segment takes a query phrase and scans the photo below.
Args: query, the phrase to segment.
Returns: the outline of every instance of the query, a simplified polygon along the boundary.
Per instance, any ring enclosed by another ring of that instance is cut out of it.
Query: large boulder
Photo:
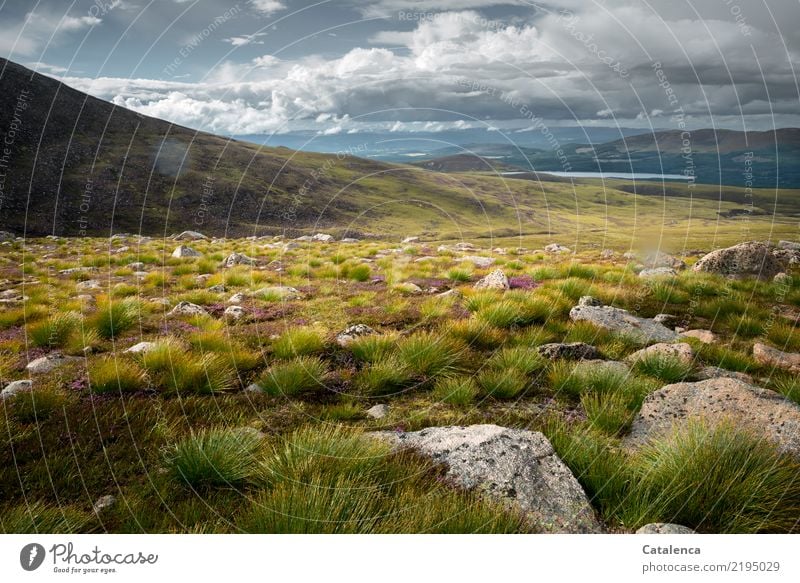
[[[204,240],[208,238],[203,234],[199,232],[195,231],[187,230],[173,237],[174,240],[181,241]]]
[[[785,264],[773,254],[773,248],[767,243],[755,241],[741,243],[727,248],[712,251],[700,259],[693,267],[693,271],[700,272],[707,272],[726,276],[737,277],[755,276],[764,279],[768,279],[785,270]]]
[[[729,378],[715,378],[697,382],[685,382],[668,385],[648,395],[625,440],[628,446],[636,447],[655,437],[662,436],[680,428],[690,419],[702,419],[709,424],[727,419],[739,426],[750,428],[776,443],[781,450],[800,458],[800,407],[773,391],[760,388],[737,379]]]
[[[676,270],[671,267],[663,267],[646,268],[639,272],[638,276],[641,278],[649,278],[670,277],[674,277],[678,275]]]
[[[601,355],[597,348],[589,344],[582,342],[574,342],[572,343],[550,343],[541,345],[537,348],[537,352],[541,355],[550,360],[564,359],[573,360],[591,360],[600,359]]]
[[[179,246],[173,251],[172,256],[174,258],[185,258],[200,257],[202,254],[192,248],[187,246],[182,245]]]
[[[502,270],[497,269],[493,271],[477,282],[474,286],[475,289],[485,289],[508,290],[510,287],[509,280]]]
[[[375,434],[401,448],[411,448],[447,466],[447,479],[461,487],[478,491],[525,513],[532,523],[549,532],[576,533],[600,532],[602,529],[580,484],[556,454],[548,439],[541,433],[505,428],[494,425],[475,425],[466,427],[435,427],[407,433],[381,432]]]
[[[169,312],[168,316],[199,316],[208,315],[208,312],[202,307],[187,301],[181,301]]]
[[[670,268],[674,270],[682,270],[686,268],[686,265],[684,261],[672,255],[660,251],[656,251],[647,254],[642,261],[646,268],[650,269],[665,268]]]
[[[59,353],[52,353],[30,361],[25,367],[29,374],[44,374],[49,373],[58,368],[70,363],[82,360],[78,357],[65,356]]]
[[[0,393],[0,401],[13,398],[14,397],[21,393],[30,391],[32,388],[32,380],[19,380],[9,383]]]
[[[312,241],[328,243],[332,242],[336,239],[332,235],[328,234],[321,233],[317,233],[311,237]]]
[[[694,361],[694,352],[691,345],[687,343],[658,343],[637,351],[627,357],[626,361],[632,364],[644,358],[656,355],[669,358],[675,358],[686,364],[692,364]]]
[[[762,343],[755,343],[753,347],[753,355],[755,360],[760,364],[777,368],[783,369],[796,374],[800,374],[800,353],[790,353],[779,350]]]
[[[243,254],[236,252],[234,252],[227,257],[222,263],[223,267],[232,267],[236,265],[254,265],[256,262],[256,260]]]
[[[572,308],[569,315],[573,321],[587,321],[601,328],[617,333],[624,334],[640,344],[648,344],[656,342],[672,342],[678,338],[678,333],[651,319],[638,317],[623,309],[608,306],[584,305],[580,304]]]
[[[343,348],[349,345],[358,338],[377,333],[374,329],[367,325],[363,324],[356,324],[348,327],[336,335],[336,343]]]

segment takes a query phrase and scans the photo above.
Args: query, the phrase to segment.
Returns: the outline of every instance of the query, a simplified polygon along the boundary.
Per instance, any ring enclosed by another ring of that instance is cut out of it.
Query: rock
[[[205,309],[198,305],[185,301],[181,301],[170,311],[168,315],[171,316],[198,315],[208,315]]]
[[[783,272],[776,274],[773,278],[773,282],[777,284],[791,286],[792,282],[792,278],[788,273]]]
[[[674,270],[682,270],[686,268],[686,263],[682,260],[669,254],[660,251],[656,251],[645,255],[642,261],[646,268],[650,269],[665,268],[670,268]]]
[[[0,393],[0,400],[4,400],[12,398],[20,393],[32,390],[32,380],[19,380],[9,383]]]
[[[640,344],[649,344],[655,342],[671,342],[678,338],[677,333],[651,319],[637,317],[622,309],[607,306],[579,305],[570,310],[570,318],[574,321],[587,321],[597,326],[613,332],[624,334]]]
[[[374,329],[364,324],[356,324],[348,327],[336,336],[336,343],[342,347],[346,347],[359,337],[377,333]]]
[[[254,265],[256,262],[256,260],[252,258],[240,253],[234,252],[225,259],[222,264],[223,267],[232,267],[236,265]]]
[[[544,250],[548,253],[570,253],[571,249],[567,247],[557,243],[553,243],[547,245]]]
[[[654,268],[646,268],[639,272],[638,276],[641,278],[668,277],[674,277],[678,275],[674,269],[670,267],[658,267]]]
[[[648,396],[633,424],[629,435],[624,439],[628,446],[636,447],[651,439],[664,435],[673,430],[680,431],[682,426],[690,419],[702,419],[710,424],[727,418],[738,426],[750,428],[776,443],[781,450],[800,458],[800,407],[773,391],[757,387],[737,379],[727,378],[715,378],[696,382],[685,382],[668,385]]]
[[[125,353],[138,354],[146,353],[147,352],[157,345],[155,344],[157,343],[144,341],[136,344],[124,351]]]
[[[690,344],[684,343],[677,343],[673,344],[665,343],[657,343],[633,353],[626,358],[626,362],[633,363],[645,357],[652,355],[660,355],[666,357],[674,357],[686,364],[692,364],[694,361],[694,352]]]
[[[254,383],[250,383],[244,390],[245,392],[250,393],[263,393],[263,390],[258,384]]]
[[[493,248],[492,253],[499,255],[507,255],[508,253],[507,249],[505,248],[501,248],[497,247],[499,248]]]
[[[670,329],[674,329],[677,322],[677,317],[671,314],[661,313],[653,317],[653,321],[657,323],[661,324]]]
[[[720,378],[727,378],[736,379],[751,384],[754,382],[750,375],[740,372],[731,371],[715,366],[705,366],[698,371],[695,375],[695,380],[706,380]]]
[[[97,280],[87,280],[76,283],[76,290],[97,290],[102,289],[101,282]]]
[[[547,438],[538,432],[503,428],[495,425],[475,425],[466,427],[434,427],[411,433],[383,432],[375,434],[400,448],[411,448],[446,466],[446,477],[456,485],[469,490],[476,490],[484,495],[498,500],[512,508],[523,512],[533,524],[549,532],[576,533],[602,532],[602,529],[582,488],[570,471],[559,458]]]
[[[188,246],[180,245],[173,251],[172,256],[174,258],[187,258],[198,257],[202,256],[202,254]]]
[[[466,256],[461,258],[461,261],[465,261],[471,263],[477,267],[481,268],[485,268],[489,267],[495,263],[495,259],[489,257],[473,256]]]
[[[292,250],[299,249],[300,245],[296,243],[292,242],[288,242],[284,244],[282,248],[284,252],[290,251]]]
[[[208,291],[212,293],[223,293],[227,290],[226,289],[224,284],[217,284],[208,288],[207,292]]]
[[[360,240],[356,238],[346,237],[340,240],[341,243],[358,243],[361,241]]]
[[[389,406],[384,404],[379,404],[372,407],[366,411],[366,415],[371,418],[376,419],[382,419],[387,415],[389,410]]]
[[[454,245],[454,249],[458,251],[475,251],[479,248],[471,243],[465,242],[461,242]]]
[[[43,374],[48,373],[68,363],[81,360],[80,358],[64,356],[58,353],[52,353],[29,362],[26,367],[27,371],[32,374]]]
[[[681,525],[669,523],[651,523],[643,526],[636,531],[636,534],[670,534],[675,535],[696,534],[696,531]]]
[[[782,249],[796,251],[800,251],[800,242],[796,242],[790,241],[782,240],[778,242],[777,248]]]
[[[403,282],[395,285],[392,288],[393,291],[403,294],[413,295],[422,294],[423,290],[417,285],[411,282]]]
[[[420,241],[420,237],[416,236],[409,236],[404,238],[401,242],[401,244],[406,244],[415,243]]]
[[[561,359],[576,360],[599,359],[601,355],[597,349],[593,346],[583,342],[575,342],[571,343],[550,343],[542,345],[537,348],[537,352],[541,355],[551,360]]]
[[[335,241],[334,237],[328,234],[321,233],[317,233],[311,237],[312,241],[328,243]]]
[[[751,241],[709,253],[700,259],[693,267],[693,271],[700,272],[705,272],[734,277],[756,276],[762,278],[771,278],[785,269],[782,262],[772,254],[772,249],[767,243]]]
[[[299,299],[301,296],[300,292],[295,288],[287,286],[270,286],[261,289],[255,292],[255,296],[264,296],[275,297],[281,300],[288,300]]]
[[[719,338],[716,334],[709,330],[703,329],[695,329],[691,330],[687,330],[680,333],[680,337],[694,338],[706,344],[714,344],[718,342]]]
[[[474,286],[475,289],[487,289],[506,290],[510,289],[509,281],[503,271],[498,269],[493,271],[478,281]]]
[[[593,359],[588,359],[586,360],[581,360],[576,366],[576,370],[581,371],[593,371],[597,372],[603,370],[623,375],[626,375],[630,373],[630,367],[624,362],[620,361]]]
[[[446,298],[463,298],[464,294],[459,290],[455,288],[448,290],[437,294],[437,297]]]
[[[794,266],[800,264],[800,250],[778,249],[773,249],[772,253],[773,257],[779,261],[785,267]]]
[[[125,267],[127,267],[135,272],[138,271],[143,271],[146,269],[146,265],[142,262],[132,262],[134,263],[130,263]]]
[[[604,305],[602,301],[598,299],[591,296],[581,296],[578,302],[578,306],[593,306],[598,307]]]
[[[302,235],[304,236],[300,236],[295,239],[297,241],[307,242],[308,241],[312,241],[312,236],[308,235]]]
[[[615,253],[613,250],[609,249],[605,249],[601,251],[600,256],[603,259],[610,259],[614,257],[615,257]]]
[[[247,296],[243,293],[240,292],[233,295],[228,299],[228,303],[235,304],[239,304],[246,300]]]
[[[242,307],[237,305],[233,305],[228,307],[224,310],[224,316],[229,319],[234,321],[242,319],[246,314],[246,310]]]
[[[631,252],[627,252],[623,254],[623,258],[627,260],[635,260],[637,259],[637,255],[635,253]]]
[[[756,361],[760,364],[787,370],[796,374],[800,374],[800,353],[788,353],[758,342],[753,345],[753,355]]]
[[[6,231],[0,231],[0,242],[13,242],[16,238],[14,234],[10,232]]]
[[[93,508],[93,512],[98,515],[103,513],[113,507],[116,503],[116,497],[112,495],[106,495],[101,497],[94,503]]]
[[[187,240],[189,241],[194,240],[204,240],[208,238],[208,237],[201,233],[196,231],[187,230],[173,237],[174,240],[182,241]]]

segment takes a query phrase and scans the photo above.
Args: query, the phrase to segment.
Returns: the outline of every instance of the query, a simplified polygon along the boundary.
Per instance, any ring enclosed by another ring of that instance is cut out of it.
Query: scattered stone
[[[174,258],[186,258],[199,257],[203,254],[187,246],[183,245],[179,246],[173,251],[172,256]]]
[[[247,296],[243,293],[240,292],[233,295],[228,299],[228,303],[235,304],[239,304],[246,300]]]
[[[317,233],[311,237],[312,242],[313,241],[327,243],[333,242],[335,240],[333,236],[329,234]]]
[[[781,451],[800,457],[800,407],[774,391],[760,388],[737,379],[727,378],[716,378],[697,382],[686,382],[668,385],[648,396],[633,424],[629,436],[624,439],[627,445],[636,447],[651,439],[664,435],[673,430],[680,431],[682,426],[690,419],[702,419],[710,424],[727,418],[738,426],[753,429],[778,445]]]
[[[448,479],[459,486],[499,500],[512,508],[522,511],[533,524],[549,532],[576,533],[595,533],[603,530],[595,515],[584,491],[570,471],[557,455],[547,438],[542,433],[505,428],[494,425],[475,425],[466,427],[433,427],[410,433],[380,432],[375,434],[400,448],[412,448],[446,466]]]
[[[187,301],[181,301],[170,311],[168,315],[171,316],[198,315],[208,315],[207,311],[200,306]]]
[[[44,374],[71,362],[82,360],[77,357],[72,357],[64,356],[58,353],[51,353],[29,362],[26,367],[27,371],[32,374]]]
[[[111,508],[116,504],[116,497],[112,495],[104,495],[95,502],[93,506],[93,512],[98,515],[103,513],[107,511]]]
[[[581,296],[578,302],[578,306],[591,306],[598,307],[604,305],[602,301],[598,299],[591,296]]]
[[[217,284],[208,288],[208,291],[212,293],[223,293],[227,290],[224,284]]]
[[[565,253],[570,253],[571,249],[570,248],[557,243],[553,243],[547,245],[544,250],[548,253],[558,253],[556,254]]]
[[[640,278],[671,277],[674,277],[678,275],[674,268],[668,267],[658,267],[654,268],[647,268],[642,270],[638,274]]]
[[[470,262],[477,267],[481,268],[485,268],[489,267],[495,263],[495,259],[489,257],[473,256],[466,256],[460,259],[463,261]]]
[[[753,345],[753,355],[758,364],[784,369],[796,374],[800,374],[800,353],[788,353],[758,342]]]
[[[677,535],[696,534],[696,531],[681,525],[669,523],[651,523],[643,526],[636,531],[636,534],[668,534]]]
[[[420,237],[416,236],[409,236],[404,238],[401,242],[401,244],[406,244],[415,243],[420,241]]]
[[[782,262],[772,254],[772,248],[766,243],[755,241],[750,241],[709,253],[700,259],[693,267],[694,272],[707,272],[734,277],[756,276],[762,278],[771,278],[785,269]]]
[[[704,366],[695,376],[696,380],[706,380],[720,378],[727,378],[739,380],[752,385],[753,381],[751,376],[745,373],[733,371],[714,366]]]
[[[709,330],[703,329],[695,329],[691,330],[687,330],[680,333],[680,337],[694,338],[706,344],[714,344],[718,342],[719,338],[716,334]]]
[[[12,398],[20,393],[32,390],[32,380],[19,380],[9,383],[0,393],[0,400],[4,400]]]
[[[625,310],[609,306],[583,305],[579,305],[572,308],[569,315],[572,321],[587,321],[597,326],[613,332],[624,334],[641,344],[649,344],[655,342],[670,342],[679,338],[676,332],[650,319],[638,317]]]
[[[479,248],[471,243],[465,242],[461,242],[454,245],[454,249],[458,251],[475,251]]]
[[[475,289],[489,289],[506,290],[510,289],[509,280],[502,270],[497,269],[493,271],[477,282],[474,286]]]
[[[261,289],[255,292],[255,296],[265,296],[274,297],[283,300],[290,300],[299,299],[301,296],[300,292],[295,288],[288,286],[270,286]]]
[[[692,364],[694,361],[694,352],[690,344],[684,343],[677,343],[673,344],[665,343],[657,343],[633,353],[626,358],[626,362],[633,363],[645,357],[653,355],[660,355],[666,357],[674,357],[686,364]]]
[[[252,258],[240,253],[234,252],[225,259],[222,264],[223,267],[232,267],[236,265],[254,265],[256,262],[256,260]]]
[[[670,268],[674,270],[684,270],[686,267],[686,263],[682,260],[672,255],[660,251],[656,251],[646,255],[642,261],[645,266],[650,269],[663,268]]]
[[[600,359],[601,355],[597,348],[584,342],[575,342],[571,343],[550,343],[541,345],[537,349],[538,353],[548,359],[553,360],[561,359],[574,360],[590,360]]]
[[[677,317],[671,314],[661,313],[653,317],[653,321],[663,325],[670,329],[674,329],[677,322]]]
[[[374,329],[367,325],[363,324],[356,324],[348,327],[336,336],[336,343],[342,347],[346,347],[358,338],[377,333]]]
[[[246,310],[242,307],[237,305],[233,305],[228,307],[224,310],[224,316],[229,319],[236,321],[242,319],[246,314]]]
[[[64,269],[59,271],[59,274],[64,275],[71,275],[77,273],[88,272],[96,270],[92,267],[76,267]]]
[[[372,407],[366,411],[366,415],[371,418],[376,419],[382,419],[387,415],[389,410],[389,406],[385,404],[379,404]]]
[[[174,240],[182,241],[186,240],[190,241],[197,240],[204,240],[208,238],[208,237],[201,233],[196,231],[187,230],[173,237]]]
[[[157,345],[153,342],[143,341],[132,346],[123,352],[125,353],[138,354],[146,353]]]

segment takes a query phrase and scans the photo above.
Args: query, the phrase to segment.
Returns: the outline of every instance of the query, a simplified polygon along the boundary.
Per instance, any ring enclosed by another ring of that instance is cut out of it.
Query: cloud
[[[250,0],[250,4],[256,11],[265,16],[268,16],[286,8],[282,2],[278,0]]]
[[[194,127],[227,134],[248,134],[277,131],[303,124],[324,131],[350,131],[370,126],[399,131],[436,131],[456,128],[455,123],[487,125],[504,129],[530,129],[534,116],[553,124],[618,122],[647,125],[648,112],[666,127],[678,106],[695,123],[706,126],[723,120],[734,125],[743,113],[755,122],[768,125],[772,118],[800,122],[796,107],[798,98],[792,63],[800,61],[800,42],[787,41],[787,50],[777,32],[755,22],[746,38],[736,19],[717,10],[702,20],[663,1],[650,7],[634,1],[608,0],[605,5],[563,0],[558,5],[568,7],[572,16],[541,11],[527,22],[513,24],[490,19],[477,10],[459,10],[415,22],[410,30],[396,30],[389,21],[385,30],[373,34],[367,43],[336,57],[311,54],[284,60],[268,54],[246,62],[225,62],[209,73],[203,82],[193,84],[142,79],[64,79],[69,84],[138,111]],[[412,7],[418,3],[381,0],[374,5]],[[233,37],[257,42],[258,34]],[[449,2],[436,0],[430,4],[444,8]],[[496,3],[475,1],[465,4],[485,6]],[[697,1],[704,10],[712,5]]]
[[[15,55],[30,56],[40,52],[47,43],[57,43],[65,35],[96,26],[102,23],[102,19],[91,15],[76,16],[62,15],[46,12],[28,12],[23,19],[14,23],[6,23],[0,24],[0,52],[11,56]]]
[[[248,34],[226,38],[222,40],[236,47],[244,46],[252,44],[264,44],[264,41],[258,40],[261,37],[267,36],[268,33],[264,32],[259,32],[261,33]]]

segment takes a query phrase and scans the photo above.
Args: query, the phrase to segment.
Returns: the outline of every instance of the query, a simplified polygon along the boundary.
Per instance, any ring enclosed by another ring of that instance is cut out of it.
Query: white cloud
[[[236,47],[244,46],[252,44],[264,44],[264,41],[258,40],[260,38],[265,36],[269,33],[263,32],[259,32],[261,33],[247,34],[239,36],[235,36],[223,39],[226,42]]]
[[[24,19],[15,23],[7,23],[0,24],[0,52],[9,55],[31,56],[41,51],[44,46],[49,43],[57,43],[63,35],[84,30],[102,23],[102,19],[91,15],[78,16],[62,15],[46,12],[28,12]]]
[[[268,16],[278,11],[285,9],[285,5],[279,0],[251,0],[250,3],[254,9],[263,15]]]

